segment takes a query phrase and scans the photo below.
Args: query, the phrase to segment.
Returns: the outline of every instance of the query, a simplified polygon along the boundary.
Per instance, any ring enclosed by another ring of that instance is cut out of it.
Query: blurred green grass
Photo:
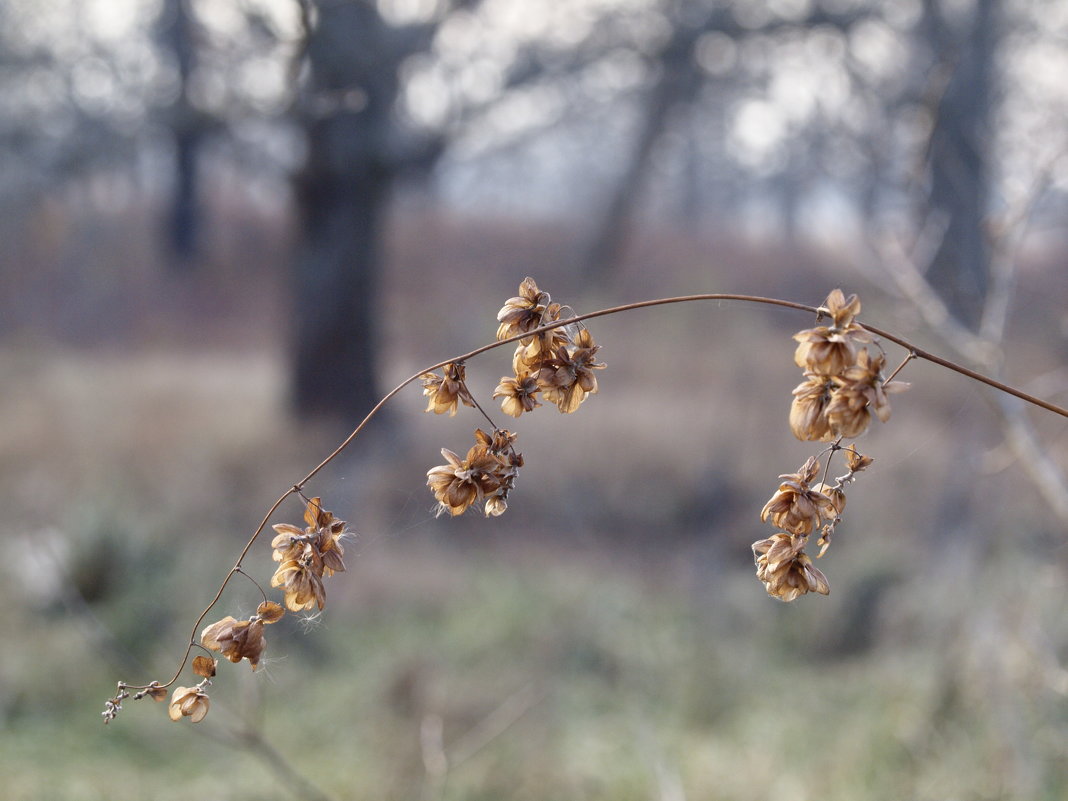
[[[449,579],[378,605],[354,603],[331,609],[311,631],[273,630],[266,668],[257,674],[223,664],[210,717],[199,727],[171,724],[160,705],[127,702],[123,714],[104,730],[98,710],[116,673],[62,621],[53,621],[21,647],[23,694],[18,708],[7,711],[0,763],[8,799],[300,798],[241,736],[247,726],[268,740],[293,768],[331,798],[584,799],[674,798],[1062,798],[1068,785],[1062,758],[1068,719],[1060,698],[1042,686],[983,684],[950,644],[942,652],[927,638],[886,642],[860,656],[830,659],[796,642],[818,636],[832,607],[786,607],[756,596],[741,621],[696,599],[685,587],[669,588],[609,565],[564,564],[556,557],[442,557],[435,547],[364,560],[345,581],[360,582],[364,572],[388,567],[403,582],[403,563],[447,572]],[[445,756],[456,760],[443,777],[427,773],[420,732],[440,718]],[[1025,743],[1003,728],[1005,713],[1018,721]],[[1037,771],[1029,788],[1015,784],[1026,770]]]

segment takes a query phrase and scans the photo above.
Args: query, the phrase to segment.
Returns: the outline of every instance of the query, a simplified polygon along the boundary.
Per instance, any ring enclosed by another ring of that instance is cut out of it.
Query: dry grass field
[[[801,314],[729,304],[691,305],[593,321],[605,362],[600,392],[571,417],[546,408],[515,423],[526,465],[503,518],[434,519],[424,476],[443,448],[465,449],[479,420],[470,409],[451,419],[425,415],[418,387],[398,397],[388,420],[308,487],[357,532],[322,616],[275,625],[261,670],[222,664],[205,722],[171,724],[162,705],[132,701],[106,729],[99,714],[116,680],[169,679],[194,620],[264,511],[345,433],[328,426],[300,426],[287,416],[281,292],[268,280],[261,304],[244,300],[232,266],[221,294],[161,291],[148,277],[137,283],[125,331],[111,335],[100,321],[117,300],[100,299],[95,336],[49,334],[27,323],[0,341],[0,522],[8,572],[0,587],[0,775],[9,801],[185,799],[598,799],[852,801],[871,799],[1052,801],[1068,796],[1068,539],[1005,449],[982,390],[929,365],[910,365],[890,423],[872,428],[860,446],[877,461],[855,484],[833,547],[821,562],[832,592],[781,605],[754,579],[749,544],[772,531],[757,516],[782,473],[793,472],[814,449],[793,439],[785,420],[796,380],[791,333],[812,323]],[[751,291],[815,303],[840,282],[865,300],[865,318],[931,345],[909,315],[849,272],[742,245],[647,242],[614,287],[591,296],[570,273],[562,238],[551,230],[464,227],[439,219],[394,237],[383,384],[492,338],[496,311],[526,273],[576,309],[687,291]],[[1039,271],[1024,275],[1019,296],[1031,311],[1013,330],[1013,377],[1053,376],[1065,353],[1057,290]],[[468,364],[470,386],[486,400],[511,360],[496,351]],[[218,615],[251,613],[258,592],[240,579],[225,593]],[[1059,464],[1068,464],[1064,422],[1039,418],[1041,433]],[[263,584],[274,568],[265,541],[245,564]],[[276,520],[298,522],[296,502],[283,506]]]

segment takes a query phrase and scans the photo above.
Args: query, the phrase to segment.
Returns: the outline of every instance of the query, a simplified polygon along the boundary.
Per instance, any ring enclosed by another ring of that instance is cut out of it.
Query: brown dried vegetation
[[[819,311],[821,316],[829,316],[832,324],[799,331],[793,338],[799,342],[794,355],[795,363],[804,370],[805,380],[794,389],[789,421],[794,434],[800,440],[833,442],[818,456],[811,456],[796,473],[780,475],[781,484],[761,512],[761,520],[784,530],[752,544],[758,577],[770,595],[789,602],[809,592],[829,594],[829,583],[804,550],[810,536],[818,529],[819,558],[826,553],[847,501],[843,487],[873,462],[871,457],[860,454],[852,444],[847,449],[840,444],[844,438],[855,438],[867,431],[873,416],[886,423],[891,415],[888,394],[904,391],[909,385],[884,378],[885,354],[868,349],[879,346],[873,335],[855,321],[862,305],[855,294],[848,298],[837,288],[830,293]],[[848,472],[830,484],[816,478],[828,475],[836,452],[844,452]]]
[[[820,454],[809,458],[796,472],[781,475],[778,487],[759,516],[781,530],[752,544],[758,578],[772,596],[788,602],[810,592],[828,594],[829,582],[805,551],[809,538],[818,531],[819,557],[825,553],[846,504],[844,487],[873,460],[840,441],[861,435],[874,417],[884,422],[890,417],[888,396],[908,386],[883,378],[885,358],[874,336],[856,321],[861,301],[836,289],[828,297],[817,319],[829,318],[831,323],[798,332],[794,360],[804,370],[805,380],[794,392],[789,422],[798,439],[832,443]],[[562,413],[572,414],[599,388],[596,371],[604,369],[591,333],[569,308],[556,303],[528,276],[498,313],[497,340],[516,339],[512,376],[501,377],[493,393],[505,414],[516,419],[549,401]],[[279,564],[269,584],[282,592],[282,604],[265,599],[246,621],[227,616],[201,630],[199,647],[236,663],[247,660],[254,671],[260,665],[266,646],[264,628],[290,612],[317,612],[326,606],[325,579],[345,570],[343,541],[348,525],[323,508],[320,497],[305,498],[304,528],[287,523],[273,524],[272,559]],[[459,515],[478,505],[487,517],[504,514],[524,458],[515,450],[516,433],[495,426],[469,388],[462,359],[410,378],[421,380],[428,413],[456,415],[460,404],[477,409],[490,424],[489,432],[476,427],[475,442],[463,456],[442,448],[445,463],[429,469],[426,482],[437,503],[437,514]],[[194,687],[176,686],[167,710],[172,720],[202,721],[211,705],[206,691],[218,664],[212,656],[197,656],[191,668],[203,680]],[[120,684],[118,694],[105,705],[105,721],[112,720],[129,694],[126,684]],[[830,483],[828,479],[832,458],[841,451],[848,471]],[[154,681],[135,696],[164,699],[167,686]],[[318,469],[289,492],[298,493]],[[240,558],[231,573],[244,573]]]

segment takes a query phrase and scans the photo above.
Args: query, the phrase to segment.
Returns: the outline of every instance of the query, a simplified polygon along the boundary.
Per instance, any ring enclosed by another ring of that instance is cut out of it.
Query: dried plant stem
[[[892,381],[910,361],[917,357],[915,351],[910,350],[904,359],[881,383],[884,387]]]
[[[259,591],[265,604],[268,600],[267,595],[263,588],[255,579],[255,578],[245,571],[243,567],[236,567],[233,572],[241,574],[251,582]]]
[[[843,449],[840,443],[844,437],[839,436],[824,452],[828,456],[821,483],[826,486],[830,473],[831,462],[833,458],[834,453]]]
[[[753,295],[712,293],[688,295],[635,302],[570,317],[512,337],[487,344],[461,355],[452,357],[421,369],[390,390],[371,410],[349,435],[320,463],[276,500],[249,539],[212,600],[196,619],[183,658],[174,675],[163,687],[168,687],[176,681],[187,663],[201,624],[220,599],[233,576],[242,572],[242,562],[276,511],[287,498],[294,494],[303,495],[303,487],[344,451],[388,402],[405,388],[428,372],[440,369],[451,363],[462,363],[483,353],[556,328],[595,318],[646,308],[699,301],[734,301],[779,306],[822,316],[828,313],[828,309],[790,301]],[[914,358],[923,359],[1068,419],[1068,410],[917,347],[901,337],[863,322],[864,328],[879,337],[897,344],[908,351],[908,356],[893,375]],[[139,686],[122,684],[127,689],[143,689],[151,685]],[[490,418],[479,408],[485,418]]]
[[[494,421],[474,396],[471,394],[470,399],[476,409],[485,418],[492,430],[497,430],[498,427]]]

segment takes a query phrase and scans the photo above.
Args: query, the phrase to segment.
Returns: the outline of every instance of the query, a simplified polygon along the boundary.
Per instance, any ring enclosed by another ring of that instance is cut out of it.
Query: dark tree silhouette
[[[189,93],[190,79],[196,66],[197,50],[195,25],[186,0],[165,0],[157,23],[156,37],[163,51],[173,58],[178,76],[179,90],[170,104],[160,113],[171,134],[174,151],[174,174],[166,226],[166,240],[169,251],[168,264],[175,270],[185,271],[193,265],[199,237],[200,209],[198,199],[198,156],[207,131],[214,123],[190,102]]]
[[[928,272],[928,279],[961,322],[974,329],[979,327],[989,285],[990,250],[984,228],[989,196],[990,121],[993,99],[994,61],[999,39],[999,13],[997,0],[976,0],[970,15],[956,26],[950,24],[939,0],[924,0],[923,32],[927,43],[949,76],[937,107],[927,158],[930,184],[927,201],[932,211],[945,216],[946,231]]]
[[[349,418],[366,413],[380,397],[376,382],[382,229],[392,191],[399,177],[406,171],[429,169],[440,152],[443,141],[437,136],[415,137],[396,119],[395,108],[401,89],[399,70],[408,57],[430,46],[434,24],[392,26],[383,19],[372,2],[344,2],[319,4],[307,29],[306,58],[307,78],[299,113],[307,144],[307,161],[295,181],[302,237],[295,262],[294,407],[300,415],[330,415]]]

